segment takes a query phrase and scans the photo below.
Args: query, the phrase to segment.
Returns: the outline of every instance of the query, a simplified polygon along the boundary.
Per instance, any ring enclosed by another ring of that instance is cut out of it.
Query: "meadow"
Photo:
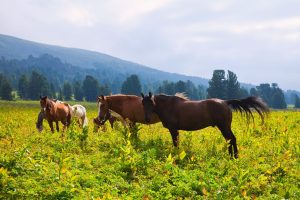
[[[218,129],[212,127],[192,132],[180,131],[180,141],[179,148],[173,148],[170,133],[159,123],[152,125],[138,125],[130,132],[118,122],[112,130],[107,122],[105,131],[93,132],[92,118],[97,115],[96,103],[82,103],[87,109],[89,121],[89,127],[81,130],[74,121],[64,135],[57,132],[51,133],[48,123],[44,120],[44,131],[40,134],[36,129],[35,124],[40,107],[38,101],[22,101],[10,102],[0,101],[0,199],[172,199],[300,199],[300,112],[291,110],[281,111],[272,111],[262,125],[259,117],[255,114],[255,122],[248,123],[239,113],[234,113],[232,128],[237,140],[239,151],[239,159],[230,159],[227,150],[227,143]]]

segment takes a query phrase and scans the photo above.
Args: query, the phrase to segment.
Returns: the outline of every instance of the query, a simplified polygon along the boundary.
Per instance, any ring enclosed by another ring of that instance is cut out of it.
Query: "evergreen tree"
[[[28,77],[24,74],[19,78],[18,87],[18,91],[20,98],[25,99],[27,99],[29,96],[29,90],[28,92],[29,86],[29,81]]]
[[[248,90],[245,88],[240,88],[239,92],[239,96],[238,94],[239,98],[245,98],[249,96]]]
[[[197,87],[199,99],[200,100],[206,99],[206,88],[202,85],[198,85],[198,89]]]
[[[50,85],[50,95],[48,95],[52,98],[56,99],[57,97],[54,85],[53,84],[52,82]]]
[[[106,84],[102,85],[99,87],[99,93],[98,94],[106,95],[110,95],[111,93],[111,91],[108,85]]]
[[[85,78],[85,80],[83,82],[83,88],[82,86],[83,91],[86,101],[96,101],[98,95],[99,89],[99,84],[97,80],[93,77],[89,75],[88,74]]]
[[[181,80],[175,83],[175,93],[186,93],[187,91],[187,87],[185,82]]]
[[[47,80],[43,75],[38,73],[39,72],[33,71],[30,78],[29,85],[29,98],[33,100],[38,100],[40,95],[49,95],[50,93],[49,85]]]
[[[71,100],[72,94],[72,87],[70,83],[69,82],[65,82],[63,86],[63,93],[64,99],[68,101],[69,100]]]
[[[57,96],[58,100],[62,100],[60,101],[64,100],[63,92],[61,88],[59,88],[58,95]]]
[[[258,92],[255,88],[251,88],[250,91],[250,96],[259,96]]]
[[[241,93],[240,84],[237,80],[237,78],[236,74],[231,71],[228,71],[226,83],[227,88],[226,91],[227,92],[226,97],[228,99],[236,99],[240,98]]]
[[[1,74],[0,75],[0,95],[1,99],[6,100],[12,100],[12,88],[9,82],[6,78],[6,77]]]
[[[286,104],[283,92],[278,86],[276,83],[273,83],[272,86],[272,90],[271,105],[273,108],[280,109],[285,109],[287,106],[287,104]]]
[[[295,102],[294,107],[296,108],[300,108],[300,99],[297,94],[296,96],[295,94]]]
[[[209,82],[209,86],[207,89],[207,97],[210,98],[215,98],[226,99],[226,88],[225,71],[223,70],[214,70],[212,78]]]
[[[73,83],[74,95],[75,100],[80,101],[84,100],[83,99],[84,94],[83,93],[81,86],[81,83],[78,81],[77,81]]]
[[[134,74],[130,76],[123,82],[121,90],[121,93],[126,94],[132,95],[136,95],[139,96],[141,92],[141,86],[140,81],[137,75]]]

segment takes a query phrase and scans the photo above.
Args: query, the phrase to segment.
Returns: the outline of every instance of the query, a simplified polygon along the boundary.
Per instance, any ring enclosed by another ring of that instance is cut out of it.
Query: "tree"
[[[141,86],[140,81],[137,75],[134,74],[130,76],[123,82],[121,90],[121,93],[126,94],[132,95],[136,95],[139,96],[141,92]]]
[[[18,85],[18,90],[19,96],[23,99],[27,99],[29,96],[29,81],[28,77],[24,74],[19,78]]]
[[[0,97],[4,100],[12,100],[12,88],[9,82],[6,77],[1,74],[0,75]]]
[[[286,104],[283,92],[278,86],[277,84],[273,83],[272,86],[272,90],[271,105],[273,108],[280,109],[285,109],[287,106],[287,104]]]
[[[226,98],[229,99],[236,99],[240,98],[241,93],[240,84],[237,80],[237,78],[236,74],[231,71],[228,70],[227,78],[226,83]]]
[[[102,85],[100,85],[99,90],[99,94],[106,95],[110,95],[111,93],[111,91],[108,85],[106,84]]]
[[[70,83],[69,82],[65,82],[63,86],[63,95],[65,100],[71,100],[72,94],[72,87]]]
[[[294,107],[296,108],[300,108],[300,97],[299,99],[298,95],[295,94],[295,102]]]
[[[185,82],[181,80],[179,80],[179,81],[175,83],[175,93],[178,93],[176,92],[181,93],[186,93],[187,91],[187,87]]]
[[[258,92],[255,88],[251,88],[250,91],[250,96],[259,96]]]
[[[74,96],[75,100],[82,101],[83,99],[84,94],[83,93],[81,86],[81,83],[78,81],[77,81],[73,83]]]
[[[85,78],[85,80],[83,82],[83,88],[82,86],[84,96],[85,96],[86,101],[96,101],[98,95],[99,89],[99,84],[97,80],[93,77],[89,75],[88,74]]]
[[[223,70],[214,70],[212,78],[209,82],[209,86],[207,89],[207,94],[208,98],[215,98],[226,99],[226,88],[225,71]]]
[[[239,92],[239,96],[238,94],[239,98],[245,98],[249,96],[249,93],[247,89],[245,88],[240,88]]]
[[[48,95],[50,94],[49,85],[47,80],[44,75],[37,73],[39,72],[33,71],[30,78],[29,83],[29,98],[33,100],[38,100],[40,95]]]

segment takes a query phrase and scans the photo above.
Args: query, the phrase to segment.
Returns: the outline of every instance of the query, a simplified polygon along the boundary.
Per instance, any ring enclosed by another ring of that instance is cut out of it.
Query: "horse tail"
[[[268,113],[269,111],[269,109],[267,105],[261,98],[253,96],[252,96],[242,99],[225,100],[226,104],[230,106],[231,106],[232,109],[238,111],[242,114],[245,113],[248,122],[250,118],[251,117],[254,121],[253,112],[252,108],[253,109],[259,114],[262,120],[262,124],[264,121],[264,115]]]

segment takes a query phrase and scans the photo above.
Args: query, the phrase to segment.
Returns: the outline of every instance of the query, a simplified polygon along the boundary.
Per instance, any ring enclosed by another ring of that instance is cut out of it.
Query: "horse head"
[[[51,100],[46,96],[42,97],[41,95],[40,98],[40,105],[43,111],[47,111],[46,110],[50,111],[52,108]]]
[[[148,123],[150,122],[151,116],[153,114],[154,110],[154,101],[152,97],[152,93],[150,92],[149,91],[149,95],[145,95],[142,93],[141,92],[142,99],[143,109],[144,107],[145,122]]]
[[[43,110],[41,110],[38,115],[38,118],[36,123],[36,127],[40,133],[41,131],[42,133],[43,127],[43,120],[45,116],[44,117],[44,113]]]
[[[98,114],[98,119],[99,119],[101,124],[104,124],[106,120],[108,120],[111,116],[111,114],[109,108],[109,103],[107,99],[107,98],[102,95],[98,97],[97,103],[99,111]]]

